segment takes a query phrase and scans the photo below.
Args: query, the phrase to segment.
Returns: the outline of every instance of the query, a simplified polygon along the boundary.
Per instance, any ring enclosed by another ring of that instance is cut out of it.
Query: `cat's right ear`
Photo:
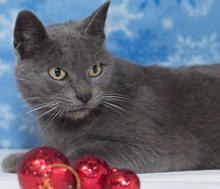
[[[48,36],[45,28],[39,19],[31,12],[27,10],[23,10],[18,14],[15,25],[14,32],[14,47],[15,49],[19,54],[22,59],[26,59],[33,55],[35,53],[42,48],[43,43]]]
[[[102,45],[104,42],[105,38],[105,34],[104,29],[107,16],[107,14],[110,4],[110,0],[108,0],[100,7],[88,17],[78,23],[78,29],[83,35],[88,37],[91,39],[93,39],[94,44],[98,46]]]

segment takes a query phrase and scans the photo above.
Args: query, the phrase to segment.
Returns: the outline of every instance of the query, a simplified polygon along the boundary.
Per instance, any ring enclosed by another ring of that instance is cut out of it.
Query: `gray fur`
[[[37,17],[28,11],[21,12],[18,16],[15,28],[15,49],[17,60],[16,74],[18,85],[24,98],[34,109],[43,103],[52,102],[50,109],[55,109],[49,113],[42,116],[44,112],[49,110],[49,106],[38,110],[40,132],[46,143],[64,152],[72,162],[84,154],[95,154],[104,158],[112,167],[129,168],[139,173],[204,169],[215,169],[220,168],[220,87],[220,65],[202,66],[175,68],[166,68],[155,66],[144,67],[116,58],[109,54],[104,45],[104,26],[109,3],[107,2],[88,18],[78,21],[71,21],[63,24],[51,25],[45,29]],[[53,66],[62,68],[68,73],[66,78],[60,81],[53,80],[47,72]],[[103,64],[103,70],[100,76],[93,78],[88,77],[88,71],[97,63]],[[75,96],[78,94],[82,95],[92,93],[92,98],[85,105]],[[13,160],[9,159],[2,164],[15,164]],[[4,165],[6,171],[11,171],[11,165]],[[76,111],[82,108],[87,108],[81,111]]]
[[[16,173],[18,168],[18,161],[19,163],[23,155],[22,153],[15,153],[17,154],[12,154],[8,156],[8,157],[3,160],[2,165],[2,169],[3,167],[4,172],[11,173]]]

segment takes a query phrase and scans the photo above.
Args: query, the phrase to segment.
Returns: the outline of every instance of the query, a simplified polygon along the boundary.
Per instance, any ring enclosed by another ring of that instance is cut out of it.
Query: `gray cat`
[[[21,11],[17,18],[14,33],[14,43],[17,62],[16,70],[17,82],[24,98],[38,113],[40,133],[47,144],[64,152],[71,162],[86,154],[95,154],[102,157],[113,167],[128,168],[140,173],[203,169],[213,169],[220,168],[220,65],[186,67],[180,68],[167,68],[156,66],[143,67],[114,57],[106,50],[104,43],[105,39],[104,28],[106,17],[110,2],[107,2],[90,16],[82,20],[53,25],[45,28],[36,16],[28,11]],[[18,163],[23,154],[14,154],[3,160],[3,169],[7,172],[16,172]]]

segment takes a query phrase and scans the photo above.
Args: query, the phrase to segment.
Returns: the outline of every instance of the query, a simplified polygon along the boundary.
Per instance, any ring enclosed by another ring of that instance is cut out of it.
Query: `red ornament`
[[[50,147],[39,147],[30,151],[24,155],[19,165],[18,172],[18,177],[20,185],[22,189],[67,189],[71,187],[73,189],[140,189],[140,181],[136,174],[132,170],[122,169],[117,170],[116,168],[110,170],[109,166],[102,158],[92,155],[88,155],[84,156],[79,159],[73,164],[73,168],[71,167],[69,162],[65,156],[62,153],[55,149]]]
[[[75,169],[78,174],[80,178],[81,184],[81,189],[103,189],[106,183],[106,179],[108,172],[110,169],[109,165],[101,158],[94,155],[85,155],[79,159],[73,164],[73,168]]]
[[[115,168],[111,170],[108,175],[107,178],[105,189],[140,189],[140,181],[138,177],[133,171],[126,169],[118,169],[118,170]]]
[[[72,185],[73,180],[74,176],[72,174],[66,167],[56,166],[56,165],[60,164],[64,164],[68,166],[70,165],[69,161],[68,160],[62,153],[51,147],[39,147],[32,150],[25,154],[21,161],[19,165],[18,172],[18,178],[20,185],[22,189],[68,189],[70,185]]]

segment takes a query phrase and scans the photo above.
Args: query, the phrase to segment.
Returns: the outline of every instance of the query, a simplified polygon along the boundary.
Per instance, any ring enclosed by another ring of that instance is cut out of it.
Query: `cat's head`
[[[105,37],[104,29],[106,17],[110,2],[108,1],[98,9],[90,16],[82,20],[76,21],[71,21],[67,23],[52,25],[46,28],[34,14],[29,11],[21,11],[17,18],[14,31],[14,45],[17,62],[16,69],[16,74],[18,85],[22,93],[24,98],[33,108],[37,108],[42,112],[55,115],[61,114],[74,119],[80,119],[90,113],[90,111],[99,106],[103,94],[110,84],[113,66],[112,59],[106,50],[104,45]]]

